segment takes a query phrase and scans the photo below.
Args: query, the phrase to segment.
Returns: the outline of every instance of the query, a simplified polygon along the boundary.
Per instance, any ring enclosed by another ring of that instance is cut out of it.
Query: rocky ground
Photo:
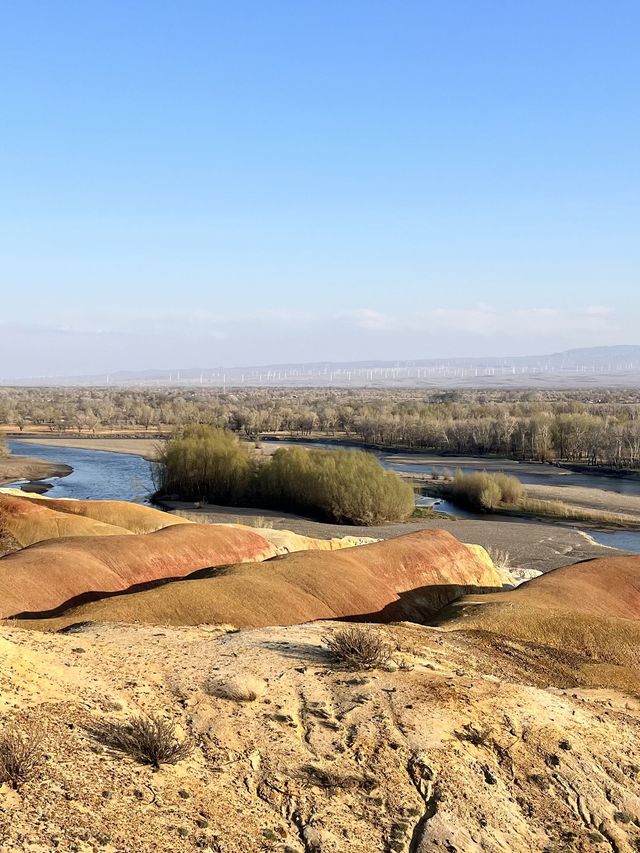
[[[0,846],[5,851],[173,851],[212,850],[221,853],[302,853],[451,852],[608,851],[630,853],[640,845],[640,705],[637,694],[581,686],[571,655],[552,655],[548,650],[414,625],[373,626],[393,648],[392,662],[380,670],[361,672],[340,668],[327,651],[323,637],[340,629],[336,622],[231,633],[219,628],[154,628],[126,625],[88,625],[69,635],[44,635],[16,629],[2,629],[0,680],[3,730],[29,732],[39,725],[44,732],[43,761],[37,777],[17,790],[0,787]],[[106,746],[91,734],[101,720],[124,721],[139,713],[157,713],[176,725],[179,738],[192,738],[195,750],[186,761],[155,771]]]

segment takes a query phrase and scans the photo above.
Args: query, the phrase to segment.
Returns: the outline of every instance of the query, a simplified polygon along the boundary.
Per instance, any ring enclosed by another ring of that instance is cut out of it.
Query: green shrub
[[[491,474],[485,471],[468,473],[458,470],[452,481],[446,488],[447,495],[455,502],[475,510],[485,511],[494,509],[501,505],[517,506],[521,501],[523,496],[523,486],[518,479],[512,476],[501,473]]]
[[[163,494],[176,494],[185,499],[206,498],[210,503],[235,504],[248,493],[255,471],[255,463],[250,454],[248,445],[243,443],[230,431],[217,429],[204,425],[194,425],[186,428],[171,438],[161,450],[158,461],[154,468],[157,490]]]
[[[516,505],[522,500],[524,493],[522,483],[516,477],[502,473],[491,474],[493,480],[499,487],[501,491],[501,502],[511,505]]]
[[[502,493],[499,484],[494,481],[490,480],[479,490],[478,499],[480,507],[484,509],[494,509],[498,507],[501,502]]]
[[[258,490],[260,497],[270,503],[278,502],[292,509],[318,513],[334,521],[365,525],[404,520],[410,516],[415,506],[413,489],[394,472],[384,469],[374,456],[366,452],[343,450],[308,450],[301,448],[279,449],[258,471]]]
[[[184,499],[205,499],[209,502],[233,505],[251,505],[307,512],[333,521],[365,525],[404,520],[410,516],[415,506],[413,489],[394,472],[385,469],[372,454],[360,451],[338,450],[310,450],[300,447],[280,448],[268,459],[260,463],[252,456],[248,445],[229,432],[208,426],[196,426],[185,429],[172,438],[161,451],[155,471],[158,494],[175,494]]]

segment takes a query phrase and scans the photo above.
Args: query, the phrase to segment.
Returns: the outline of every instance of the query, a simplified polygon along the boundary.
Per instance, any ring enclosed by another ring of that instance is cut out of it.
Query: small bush
[[[136,717],[125,723],[115,722],[106,722],[99,726],[92,732],[95,738],[111,748],[127,754],[141,763],[148,764],[158,770],[162,764],[173,765],[189,757],[193,750],[193,745],[190,740],[178,741],[175,732],[175,727],[168,721],[156,715]]]
[[[176,494],[185,499],[195,500],[202,506],[207,502],[223,504],[235,504],[246,496],[255,473],[255,465],[248,444],[242,442],[230,431],[218,429],[205,425],[192,425],[180,431],[161,448],[153,470],[155,482],[159,492],[163,494]]]
[[[334,522],[367,525],[406,520],[415,509],[415,499],[412,487],[396,473],[385,469],[373,455],[367,452],[347,450],[310,450],[295,447],[277,450],[270,459],[258,468],[257,481],[258,495],[266,504],[288,509],[319,514]]]
[[[481,508],[486,509],[494,509],[498,507],[501,501],[502,494],[499,484],[489,480],[478,492],[478,501]]]
[[[264,694],[267,685],[263,679],[249,675],[241,675],[222,680],[211,680],[208,684],[206,689],[209,694],[216,697],[238,702],[249,702],[254,701]]]
[[[516,477],[501,473],[491,474],[493,481],[499,486],[501,493],[501,501],[506,504],[513,505],[517,505],[522,499],[524,492],[522,484]]]
[[[9,784],[12,788],[17,789],[24,783],[37,777],[44,762],[44,755],[42,747],[43,734],[40,728],[34,727],[28,732],[20,732],[14,728],[5,729],[0,736],[0,782]]]
[[[371,629],[358,626],[349,626],[323,638],[325,644],[334,657],[338,662],[355,669],[372,669],[384,666],[390,658],[390,649],[379,633]]]
[[[501,473],[491,474],[486,471],[467,473],[458,470],[450,484],[446,488],[447,495],[457,503],[475,510],[485,511],[494,509],[501,505],[516,506],[521,502],[523,495],[523,487],[519,480],[515,477]]]
[[[489,546],[486,550],[495,566],[499,568],[507,570],[512,567],[511,556],[509,551],[495,547]]]

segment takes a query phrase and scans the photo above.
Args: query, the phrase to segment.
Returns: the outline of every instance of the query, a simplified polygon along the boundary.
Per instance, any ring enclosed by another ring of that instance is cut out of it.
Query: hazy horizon
[[[5,81],[0,166],[0,377],[96,374],[168,364],[201,366],[529,355],[580,347],[634,343],[640,323],[640,172],[637,155],[640,145],[640,56],[634,43],[640,20],[638,4],[535,3],[436,4],[411,1],[399,7],[373,0],[316,5],[284,3],[111,4],[103,6],[13,4],[4,10],[0,68]]]
[[[0,385],[94,385],[145,385],[176,387],[182,385],[216,387],[268,386],[279,387],[440,387],[444,386],[547,387],[577,388],[586,384],[636,387],[640,381],[640,345],[618,345],[567,350],[559,353],[542,353],[525,356],[461,357],[446,359],[325,361],[226,365],[157,365],[139,369],[126,369],[94,373],[48,374],[14,377],[0,374]]]

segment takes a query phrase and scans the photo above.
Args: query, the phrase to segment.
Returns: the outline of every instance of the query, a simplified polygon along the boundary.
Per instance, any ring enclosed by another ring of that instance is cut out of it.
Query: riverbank
[[[36,485],[36,481],[40,481],[55,477],[65,477],[72,473],[73,468],[65,464],[27,456],[17,456],[11,455],[5,458],[0,458],[0,486],[25,480]]]
[[[258,526],[267,525],[320,538],[330,538],[349,534],[389,538],[425,528],[445,528],[462,541],[479,543],[495,552],[509,553],[511,566],[546,571],[566,564],[617,552],[598,543],[584,532],[550,523],[528,523],[524,521],[492,518],[428,519],[413,518],[403,523],[362,528],[318,522],[300,516],[269,510],[206,506],[197,510],[192,503],[170,504],[171,509],[201,523],[243,523]],[[76,497],[82,499],[112,499],[142,501],[154,490],[148,464],[139,454],[141,439],[111,439],[108,447],[93,448],[91,439],[78,440],[79,448],[65,447],[63,441],[51,439],[37,449],[32,442],[33,452],[45,457],[49,454],[54,465],[61,459],[73,470],[72,475],[57,482],[49,495],[53,497]],[[123,452],[120,442],[134,442],[138,452]],[[21,441],[10,441],[15,454],[25,455]],[[625,550],[635,550],[635,543],[618,545]],[[615,536],[625,534],[609,534],[613,545]]]
[[[49,497],[100,500],[126,500],[134,502],[146,502],[154,489],[150,469],[150,463],[137,454],[114,453],[98,451],[84,446],[77,449],[59,444],[54,445],[35,443],[27,444],[15,439],[9,439],[8,444],[14,459],[31,453],[57,468],[63,466],[68,475],[53,481],[53,485],[47,493]]]
[[[320,522],[294,514],[251,508],[228,507],[209,505],[198,507],[186,502],[165,502],[164,506],[179,515],[199,523],[249,524],[258,527],[265,526],[293,531],[302,535],[317,538],[329,538],[346,535],[391,538],[424,529],[446,529],[461,541],[481,545],[492,552],[508,555],[510,566],[545,572],[562,566],[619,552],[598,543],[584,532],[551,524],[528,524],[521,521],[501,521],[476,519],[438,520],[411,518],[407,522],[364,527]]]
[[[519,478],[524,484],[527,497],[533,501],[557,502],[566,505],[569,511],[564,519],[555,512],[546,516],[558,522],[633,529],[640,525],[640,497],[632,482],[623,478],[618,481],[609,477],[599,477],[593,472],[577,478],[567,469],[541,463],[521,463],[507,459],[464,457],[439,457],[432,454],[408,454],[404,451],[390,454],[381,460],[414,485],[425,487],[430,494],[442,494],[441,484],[433,480],[431,471],[461,467],[465,470],[503,471]],[[21,443],[34,445],[100,451],[137,456],[152,461],[156,458],[159,437],[154,435],[146,438],[132,437],[73,438],[69,437],[18,438]],[[268,455],[289,444],[303,444],[303,442],[275,441],[260,442],[260,449]],[[536,512],[515,512],[510,510],[508,514],[534,518],[545,517],[539,506]],[[333,446],[339,446],[342,442],[336,441]]]
[[[534,521],[544,521],[587,528],[640,531],[640,495],[619,494],[601,489],[570,486],[543,486],[527,485],[518,501],[500,503],[485,511],[492,516],[501,516]],[[453,495],[454,482],[433,482],[425,490],[431,497],[440,497],[456,505]]]
[[[53,447],[62,447],[120,453],[128,455],[140,456],[149,461],[153,461],[157,455],[157,446],[160,439],[156,437],[152,438],[67,438],[63,437],[47,438],[24,438],[20,436],[13,436],[14,440],[18,440],[23,443]]]
[[[431,466],[442,469],[450,469],[459,467],[506,471],[518,475],[519,472],[545,477],[580,475],[586,479],[605,477],[614,480],[640,480],[640,470],[557,461],[543,462],[491,455],[473,456],[451,452],[434,452],[424,448],[376,444],[345,435],[329,435],[315,432],[307,436],[293,436],[282,433],[263,435],[256,440],[267,456],[282,446],[290,445],[315,446],[330,446],[364,450],[393,459],[395,468],[404,464],[417,468]],[[77,433],[52,433],[50,428],[32,428],[28,433],[18,433],[15,427],[0,427],[0,432],[14,439],[30,443],[92,449],[141,455],[150,460],[155,459],[157,444],[171,437],[171,430],[153,430],[143,431],[140,427],[107,431],[95,436],[84,435]]]
[[[628,517],[640,523],[640,495],[617,493],[595,487],[591,488],[570,485],[550,486],[528,485],[525,490],[527,497],[538,500],[553,501],[560,501],[575,507],[596,511],[612,513]]]

